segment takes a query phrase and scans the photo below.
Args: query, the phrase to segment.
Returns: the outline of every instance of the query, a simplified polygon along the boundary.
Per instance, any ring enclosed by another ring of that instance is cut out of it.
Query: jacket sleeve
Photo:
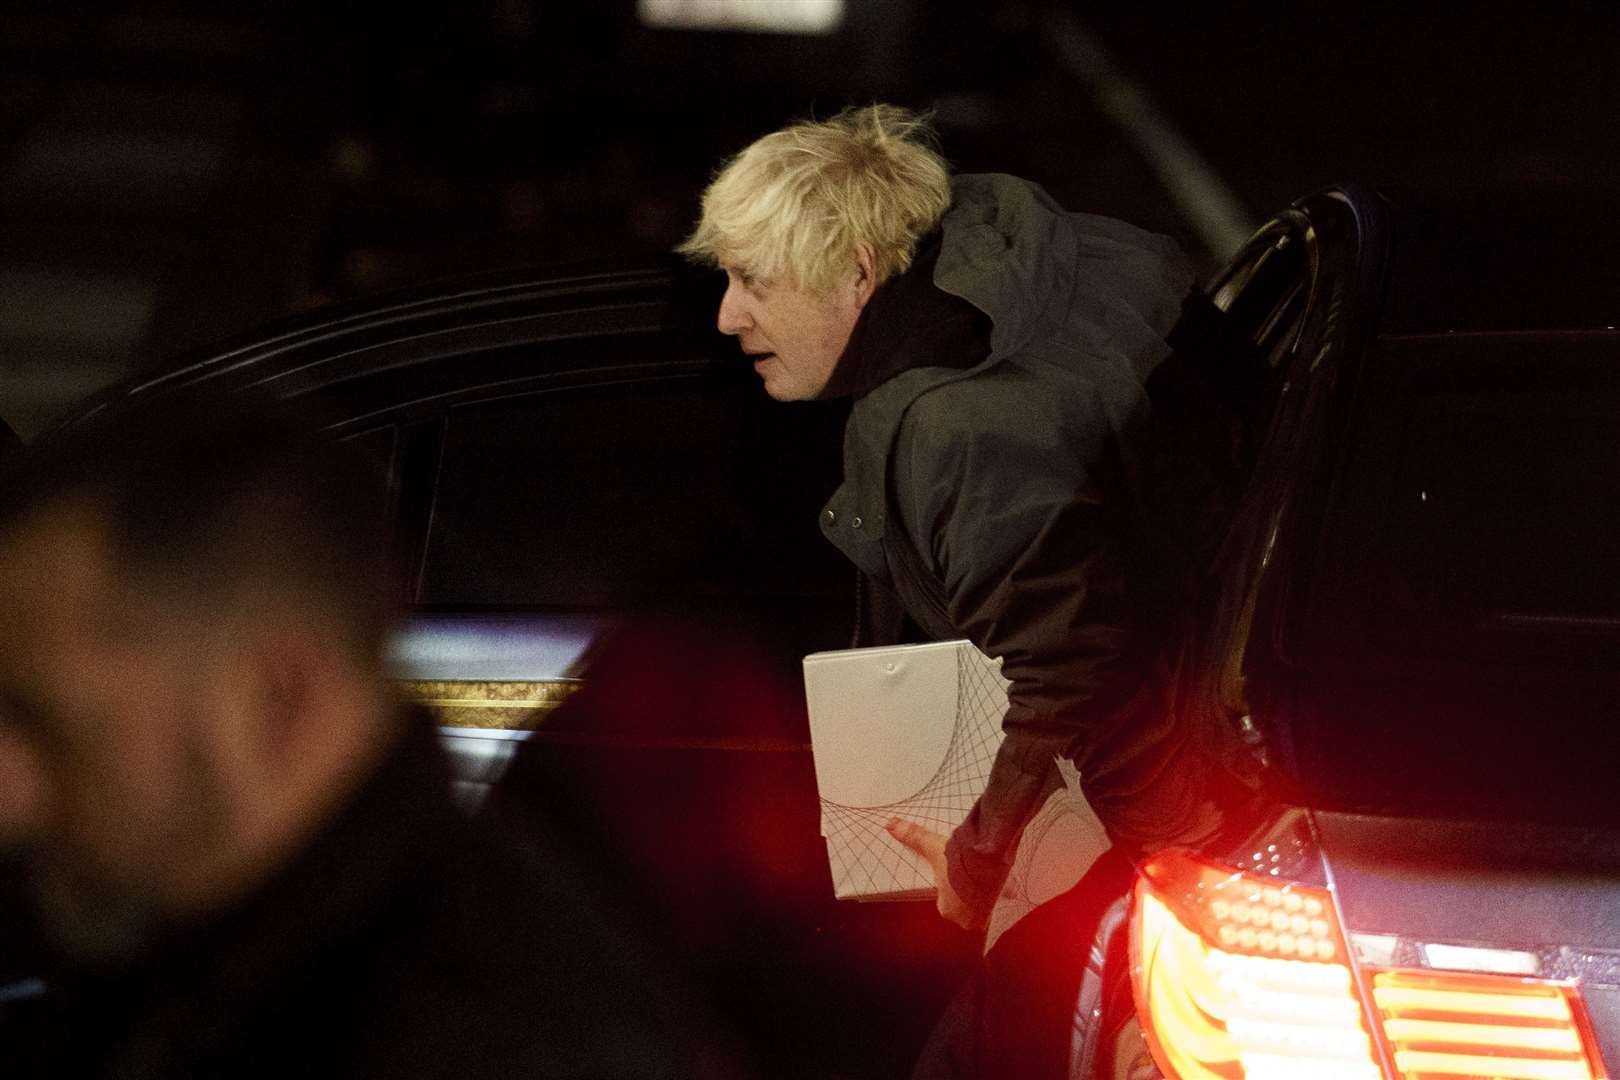
[[[947,844],[951,884],[976,914],[986,915],[1002,886],[1021,830],[1056,783],[1055,755],[1078,761],[1090,801],[1111,828],[1109,800],[1098,801],[1094,774],[1118,763],[1122,707],[1142,682],[1137,663],[1119,532],[1103,496],[1108,458],[1106,437],[1063,430],[1059,417],[1019,414],[1008,423],[963,421],[960,409],[929,407],[926,396],[909,412],[897,442],[893,477],[898,511],[910,540],[943,589],[944,613],[956,631],[1001,663],[1011,684],[1002,742],[983,795]],[[1135,730],[1130,741],[1152,740],[1153,731]]]

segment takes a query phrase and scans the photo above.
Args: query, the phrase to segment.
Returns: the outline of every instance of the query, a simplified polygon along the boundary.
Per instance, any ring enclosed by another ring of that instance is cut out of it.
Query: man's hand
[[[949,882],[946,851],[947,837],[915,823],[895,818],[886,823],[886,830],[899,842],[925,859],[933,869],[939,914],[964,929],[974,929],[975,923],[970,912]]]

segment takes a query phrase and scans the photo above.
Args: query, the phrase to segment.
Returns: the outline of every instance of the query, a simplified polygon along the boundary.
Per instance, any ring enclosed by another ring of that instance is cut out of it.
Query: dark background
[[[252,5],[152,2],[5,6],[0,21],[0,413],[27,436],[95,387],[288,312],[457,274],[530,263],[647,261],[689,229],[703,182],[721,156],[790,119],[876,99],[936,108],[947,154],[959,168],[1015,171],[1042,182],[1066,203],[1176,234],[1208,267],[1232,245],[1232,230],[1212,232],[1166,181],[1186,160],[1154,163],[1110,63],[1204,162],[1229,195],[1227,219],[1248,228],[1293,197],[1331,180],[1356,177],[1424,216],[1407,234],[1420,270],[1400,280],[1406,309],[1438,320],[1523,325],[1615,323],[1620,241],[1613,205],[1620,18],[1615,5],[1426,7],[1411,6],[1080,4],[1026,0],[847,0],[842,27],[824,37],[648,29],[631,0],[474,0],[415,5],[278,0]],[[1492,293],[1467,316],[1457,298]]]

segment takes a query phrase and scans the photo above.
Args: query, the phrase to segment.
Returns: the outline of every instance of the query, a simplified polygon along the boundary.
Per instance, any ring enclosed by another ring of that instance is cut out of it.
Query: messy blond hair
[[[857,245],[868,244],[874,255],[878,283],[909,268],[918,239],[936,227],[950,202],[949,170],[937,149],[937,137],[927,118],[895,105],[876,104],[846,109],[828,120],[799,122],[758,139],[723,165],[703,195],[701,221],[677,251],[701,262],[734,265],[767,282],[780,280],[822,294],[835,286],[854,262]]]

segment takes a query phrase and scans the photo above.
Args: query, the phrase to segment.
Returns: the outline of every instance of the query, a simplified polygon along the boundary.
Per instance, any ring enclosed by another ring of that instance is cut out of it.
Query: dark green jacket
[[[981,916],[995,900],[1022,826],[1058,781],[1055,754],[1077,761],[1090,802],[1116,838],[1141,847],[1182,836],[1194,826],[1204,794],[1188,741],[1163,706],[1156,572],[1135,527],[1132,440],[1146,413],[1146,373],[1169,352],[1165,340],[1190,280],[1174,242],[1111,219],[1065,212],[1038,187],[1004,174],[957,177],[933,283],[981,309],[992,320],[991,354],[972,368],[912,367],[857,400],[845,433],[845,480],[822,514],[822,529],[862,570],[892,585],[917,623],[935,639],[966,638],[1002,663],[1011,685],[1004,740],[983,797],[949,843],[952,885]]]

